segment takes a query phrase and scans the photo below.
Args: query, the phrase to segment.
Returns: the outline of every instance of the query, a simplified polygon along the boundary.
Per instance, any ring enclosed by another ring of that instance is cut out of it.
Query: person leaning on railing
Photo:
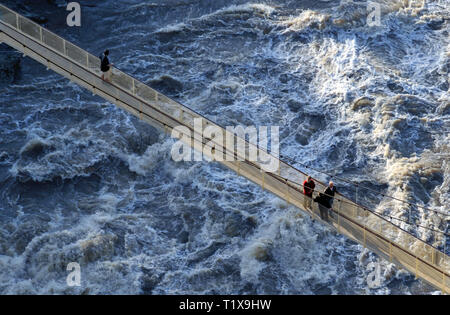
[[[329,184],[329,186],[325,189],[324,194],[326,198],[329,205],[328,208],[332,208],[332,207],[334,200],[334,196],[337,191],[336,187],[334,185],[333,181],[330,181]]]
[[[319,193],[319,196],[314,199],[314,201],[318,203],[321,219],[325,221],[328,221],[328,213],[332,207],[334,199],[334,196],[337,191],[337,190],[332,181],[330,181],[328,186],[324,191],[323,193]],[[330,211],[330,216],[332,216],[331,213]]]

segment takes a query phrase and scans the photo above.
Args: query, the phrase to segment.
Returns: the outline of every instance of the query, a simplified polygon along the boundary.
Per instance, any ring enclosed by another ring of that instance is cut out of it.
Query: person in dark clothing
[[[318,202],[319,209],[322,220],[327,221],[328,221],[328,213],[332,207],[334,196],[337,191],[332,181],[330,181],[328,186],[323,193],[319,193],[319,196],[314,199],[315,202]]]
[[[319,193],[319,196],[314,199],[314,201],[318,203],[320,214],[321,219],[325,221],[328,221],[328,202],[323,193]]]
[[[311,176],[308,176],[307,181],[306,179],[303,183],[303,192],[305,196],[304,199],[304,205],[305,209],[311,209],[311,205],[315,184]]]
[[[111,82],[111,71],[113,64],[111,64],[108,57],[109,55],[109,50],[105,50],[105,52],[100,56],[101,62],[102,80],[104,80],[108,82]]]
[[[325,189],[324,194],[328,204],[328,208],[332,208],[333,203],[334,199],[334,196],[337,191],[335,186],[334,185],[334,184],[331,180],[329,183],[329,186]]]

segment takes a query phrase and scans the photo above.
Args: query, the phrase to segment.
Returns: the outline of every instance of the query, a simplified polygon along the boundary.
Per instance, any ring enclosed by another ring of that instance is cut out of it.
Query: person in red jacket
[[[311,176],[308,176],[307,181],[306,179],[303,183],[303,192],[305,196],[304,201],[304,205],[305,209],[311,209],[312,198],[315,186],[315,184]]]

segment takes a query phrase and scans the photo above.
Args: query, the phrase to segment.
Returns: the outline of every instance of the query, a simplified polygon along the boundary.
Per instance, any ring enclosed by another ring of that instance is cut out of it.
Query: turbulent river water
[[[173,162],[170,153],[173,139],[42,66],[2,45],[0,51],[13,68],[2,73],[0,90],[0,294],[40,294],[120,294],[431,294],[440,292],[306,216],[299,215],[299,210],[214,162]],[[428,1],[423,6],[403,0],[377,1],[381,6],[381,25],[368,26],[366,1],[340,1],[154,0],[79,1],[82,8],[82,27],[66,26],[66,1],[4,1],[0,2],[42,23],[46,27],[96,55],[109,47],[111,61],[119,68],[224,126],[280,126],[280,154],[300,163],[295,166],[326,182],[331,176],[307,169],[304,165],[359,183],[380,193],[359,193],[347,182],[335,180],[339,190],[385,215],[409,220],[410,214],[421,227],[400,222],[401,226],[443,250],[450,243],[426,228],[448,232],[450,187],[449,1]],[[81,287],[68,287],[66,264],[77,261],[81,267]],[[388,195],[429,208],[411,207],[381,195]],[[380,281],[370,281],[374,270],[380,270]]]

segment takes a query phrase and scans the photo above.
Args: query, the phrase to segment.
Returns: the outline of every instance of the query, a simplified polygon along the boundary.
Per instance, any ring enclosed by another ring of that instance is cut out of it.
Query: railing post
[[[339,203],[338,212],[338,221],[337,219],[338,227],[338,233],[340,233],[340,213],[342,202],[342,200],[340,199],[338,199]]]
[[[436,251],[434,247],[431,247],[432,251],[431,256],[432,254],[432,264],[435,265],[435,262],[436,258],[435,260]]]
[[[19,31],[20,29],[19,16],[20,15],[16,14],[16,27]]]
[[[444,253],[446,256],[444,257],[447,257],[446,248],[446,242],[447,236],[448,235],[444,234]]]
[[[42,44],[43,42],[43,34],[42,27],[38,28],[40,29],[40,40]]]
[[[448,255],[447,257],[446,246],[447,236],[448,235],[444,234],[444,265],[447,266],[448,262],[447,263]]]
[[[409,214],[408,223],[411,224],[411,207],[412,207],[410,204],[409,209]]]
[[[287,177],[286,180],[285,178],[287,190],[286,193],[286,200],[289,204],[290,202],[290,188]]]
[[[415,271],[415,279],[418,279],[418,267],[419,263],[417,255],[416,254],[416,258]]]
[[[363,239],[363,243],[365,249],[366,247],[366,220],[364,220],[364,226]]]
[[[264,171],[260,172],[262,173],[262,185],[261,186],[263,191],[265,189],[264,185],[265,187],[265,177],[264,176],[265,172]]]
[[[390,263],[392,263],[392,257],[393,259],[392,254],[392,243],[393,242],[389,241],[389,253]]]
[[[446,272],[442,271],[442,292],[445,293],[446,293],[446,289],[445,278],[445,273]]]

